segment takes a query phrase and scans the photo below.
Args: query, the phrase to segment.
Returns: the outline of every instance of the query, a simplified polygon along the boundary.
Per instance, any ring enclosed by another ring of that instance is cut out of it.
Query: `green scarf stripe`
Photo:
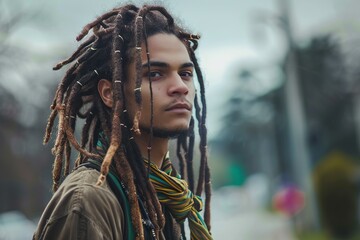
[[[150,179],[154,181],[152,182],[156,182],[154,183],[157,184],[157,182],[160,187],[162,185],[167,183],[166,182],[164,179],[159,178],[155,176],[150,175]]]
[[[170,179],[168,174],[164,174],[160,176],[154,176],[150,175],[150,179],[153,180],[154,184],[160,186],[158,187],[168,184],[172,185],[172,187],[173,187],[179,192],[186,190],[188,187],[186,181],[176,178],[173,177],[171,178]],[[167,172],[163,171],[161,171],[165,173]]]
[[[191,240],[211,240],[213,239],[203,219],[199,212],[202,210],[203,205],[201,197],[198,196],[192,193],[188,188],[187,182],[184,180],[174,171],[174,176],[172,176],[173,171],[171,162],[167,157],[163,162],[161,169],[160,169],[154,164],[150,162],[150,180],[156,190],[159,201],[167,207],[177,222],[182,223],[187,218],[189,223]],[[144,159],[146,166],[149,162],[145,159]]]
[[[135,239],[135,233],[134,231],[132,222],[131,217],[130,203],[128,202],[128,198],[127,198],[122,190],[122,188],[118,179],[110,172],[109,171],[108,175],[113,181],[121,194],[123,199],[125,200],[125,206],[121,206],[123,207],[124,214],[124,218],[126,218],[127,226],[128,238],[131,239]]]

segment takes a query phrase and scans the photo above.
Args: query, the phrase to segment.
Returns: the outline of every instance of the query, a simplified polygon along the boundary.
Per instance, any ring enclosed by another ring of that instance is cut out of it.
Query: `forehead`
[[[187,49],[183,42],[174,35],[173,34],[159,33],[148,37],[147,41],[148,45],[148,49],[150,56],[151,61],[161,61],[165,62],[169,64],[177,64],[177,63],[181,64],[185,62],[189,62],[190,60],[189,54]],[[142,56],[142,62],[147,62],[147,58],[145,48],[145,44],[143,44],[142,49],[143,49]]]

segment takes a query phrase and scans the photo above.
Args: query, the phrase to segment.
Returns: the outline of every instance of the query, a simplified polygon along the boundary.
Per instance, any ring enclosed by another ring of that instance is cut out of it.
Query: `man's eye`
[[[185,72],[181,72],[180,75],[182,78],[192,78],[193,76],[193,72],[189,71],[183,71]]]
[[[148,77],[152,79],[161,77],[162,75],[160,72],[156,71],[152,71],[148,73]]]

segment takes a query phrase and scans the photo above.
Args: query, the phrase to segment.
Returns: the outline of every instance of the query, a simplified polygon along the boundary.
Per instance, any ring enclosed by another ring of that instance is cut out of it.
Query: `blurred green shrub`
[[[318,201],[320,217],[323,225],[328,232],[333,238],[340,239],[350,239],[356,229],[358,220],[357,216],[358,212],[357,199],[357,182],[356,178],[357,168],[358,167],[354,160],[350,157],[340,152],[332,152],[319,163],[314,172],[314,180],[316,193]]]

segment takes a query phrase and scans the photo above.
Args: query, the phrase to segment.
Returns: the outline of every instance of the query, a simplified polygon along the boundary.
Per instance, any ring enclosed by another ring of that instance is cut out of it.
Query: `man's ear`
[[[111,108],[113,104],[113,94],[112,85],[111,81],[110,81],[106,79],[101,79],[98,83],[98,91],[100,96],[102,100],[105,105]]]

